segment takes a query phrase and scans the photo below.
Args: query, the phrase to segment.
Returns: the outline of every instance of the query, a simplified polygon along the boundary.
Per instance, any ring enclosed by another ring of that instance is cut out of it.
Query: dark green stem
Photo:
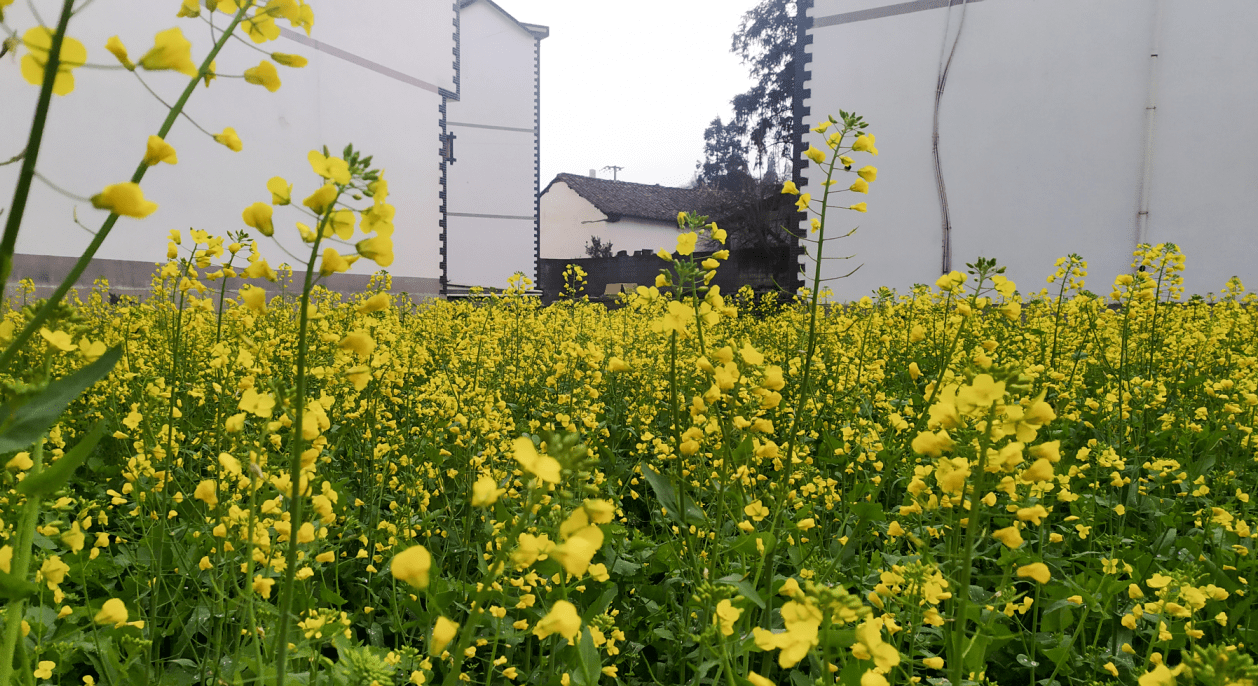
[[[294,422],[289,471],[291,500],[290,513],[290,532],[279,612],[279,623],[276,633],[275,657],[277,672],[276,686],[281,686],[285,683],[288,642],[298,548],[298,533],[303,523],[304,494],[301,485],[301,458],[304,441],[303,430],[303,418],[306,395],[306,360],[308,349],[307,333],[309,321],[309,303],[321,239],[331,219],[335,201],[326,209],[322,220],[317,226],[306,271],[300,303],[296,389],[294,401]]]
[[[12,271],[13,255],[31,184],[35,175],[35,169],[55,83],[60,67],[60,53],[69,21],[73,13],[74,0],[64,0],[56,32],[54,33],[44,69],[44,77],[18,179],[0,245],[0,301],[3,301],[5,285]]]
[[[20,524],[17,530],[17,536],[14,540],[14,550],[11,567],[12,578],[25,581],[28,575],[32,559],[31,547],[38,518],[41,500],[38,495],[31,495],[23,507]],[[3,644],[0,648],[0,686],[7,686],[12,683],[13,671],[13,658],[21,632],[21,626],[26,605],[25,598],[8,602],[5,608],[6,620],[3,639]],[[32,458],[33,465],[28,473],[28,478],[36,476],[41,472],[43,457],[43,440],[42,436],[34,446]]]
[[[111,213],[63,281],[34,316],[16,336],[0,356],[0,373],[8,369],[19,351],[50,317],[58,304],[82,275],[118,220],[119,214]],[[203,61],[198,72],[198,78],[193,78],[171,109],[156,135],[165,138],[200,81],[199,75],[209,72],[210,65],[230,37],[232,32],[246,14],[246,7],[242,7],[236,14],[228,27]],[[0,243],[0,270],[4,275],[4,279],[0,279],[0,288],[7,276],[10,265],[2,264],[6,260],[11,261],[11,251],[6,255]],[[149,167],[141,161],[131,178],[131,182],[140,183]],[[28,155],[33,165],[34,151],[28,149]],[[6,228],[5,242],[9,239]]]

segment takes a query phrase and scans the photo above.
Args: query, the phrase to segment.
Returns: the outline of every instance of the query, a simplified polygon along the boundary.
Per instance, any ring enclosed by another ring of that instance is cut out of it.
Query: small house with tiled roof
[[[633,183],[565,173],[560,173],[552,180],[540,195],[540,251],[542,259],[573,259],[586,257],[586,246],[594,236],[611,245],[614,252],[626,251],[632,253],[641,250],[674,249],[678,232],[677,215],[681,210],[714,215],[722,203],[719,193],[708,189],[690,189]]]

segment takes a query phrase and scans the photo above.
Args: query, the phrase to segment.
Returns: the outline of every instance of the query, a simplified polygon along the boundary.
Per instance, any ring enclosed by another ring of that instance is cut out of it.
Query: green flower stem
[[[681,518],[682,528],[688,530],[686,523],[685,488],[684,473],[684,458],[681,449],[677,376],[677,332],[673,331],[670,335],[670,404],[672,416],[672,428],[676,453],[675,457],[677,465],[677,482],[676,491],[678,498],[678,514]],[[687,533],[682,533],[684,539]]]
[[[216,315],[216,321],[215,344],[221,342],[222,318],[225,301],[225,294],[229,277],[225,272],[222,278],[222,283],[220,287],[219,300]],[[226,265],[227,270],[232,268],[236,254],[233,252]]]
[[[29,573],[32,560],[31,547],[40,509],[41,497],[32,494],[23,507],[20,524],[17,529],[17,537],[14,541],[14,556],[11,562],[11,575],[17,580],[26,580]],[[5,608],[6,623],[3,638],[3,643],[0,647],[0,686],[7,686],[13,682],[13,658],[21,632],[21,626],[26,605],[25,599],[8,602]],[[33,446],[32,457],[33,465],[28,473],[28,478],[37,476],[42,469],[43,455],[43,437]]]
[[[1059,334],[1061,322],[1061,311],[1063,304],[1064,294],[1068,280],[1072,278],[1073,272],[1075,265],[1073,256],[1066,265],[1066,272],[1061,281],[1054,314],[1054,326],[1051,353],[1049,357],[1048,364],[1048,368],[1055,368],[1055,363],[1057,355]],[[1040,363],[1044,363],[1042,355]]]
[[[970,585],[973,568],[972,563],[975,539],[980,526],[980,514],[985,506],[980,499],[986,481],[987,451],[991,444],[990,429],[983,434],[978,450],[977,472],[972,482],[968,478],[962,488],[961,502],[957,506],[963,510],[966,487],[972,486],[970,497],[971,508],[966,518],[965,535],[961,557],[960,579],[956,591],[956,610],[952,625],[954,651],[949,660],[949,677],[953,685],[961,686],[964,673],[964,647],[968,622],[966,615],[968,609]],[[996,415],[994,402],[985,419],[987,426],[991,427]]]
[[[35,169],[53,93],[53,87],[60,68],[60,53],[69,21],[73,13],[74,0],[64,0],[56,32],[52,36],[51,44],[44,70],[44,76],[17,183],[0,245],[0,301],[3,301],[5,284],[12,271],[13,255],[31,184],[35,175]]]
[[[306,395],[306,366],[308,347],[309,304],[321,239],[332,218],[336,200],[329,204],[316,228],[306,271],[300,303],[298,350],[296,376],[296,391],[294,401],[294,421],[289,470],[291,499],[290,514],[290,535],[279,608],[279,617],[275,640],[275,657],[277,673],[276,685],[281,686],[285,683],[291,614],[298,547],[298,533],[303,523],[304,494],[301,488],[301,458],[304,441],[303,430],[303,418]],[[344,188],[338,188],[338,199]]]
[[[1079,620],[1077,627],[1070,641],[1067,645],[1068,650],[1073,647],[1085,625],[1087,617],[1090,612],[1090,607],[1085,605],[1082,615]],[[1062,666],[1068,659],[1056,661],[1054,670],[1046,682],[1051,685],[1059,672]]]
[[[18,353],[51,315],[56,307],[77,281],[112,230],[119,217],[118,213],[111,213],[60,285],[0,355],[0,372],[7,370]],[[242,6],[224,32],[204,59],[198,71],[198,76],[190,80],[182,94],[171,108],[156,135],[163,138],[168,134],[200,81],[200,75],[208,73],[211,64],[229,39],[236,26],[246,17],[247,6]],[[10,239],[7,225],[5,235],[0,245],[0,297],[3,296],[3,284],[11,270],[12,248],[4,253],[4,245]],[[141,161],[131,178],[130,182],[139,183],[147,172],[148,166]],[[18,215],[16,211],[9,217],[9,224],[13,226],[13,241],[16,241],[17,228],[13,216]],[[32,165],[38,149],[28,148],[27,155]],[[53,53],[59,48],[59,37],[54,37]],[[26,203],[23,197],[21,207]]]
[[[785,506],[784,499],[789,490],[797,439],[799,421],[807,399],[811,377],[812,360],[816,350],[818,301],[821,281],[822,255],[824,245],[828,199],[832,185],[826,182],[823,195],[810,302],[810,316],[806,352],[803,362],[803,376],[790,422],[783,474],[777,486],[775,514],[770,529],[770,534],[776,537]],[[775,596],[772,592],[774,561],[777,543],[763,558],[767,579],[768,591],[763,616],[766,623],[771,619]],[[842,141],[846,133],[836,142],[826,173],[827,182],[832,178]]]
[[[455,686],[465,658],[464,652],[471,644],[476,629],[484,619],[485,611],[485,602],[494,590],[494,585],[501,576],[507,565],[508,548],[504,546],[495,553],[492,560],[488,562],[488,569],[483,581],[478,584],[479,589],[469,605],[469,615],[460,629],[453,651],[446,647],[451,656],[452,664],[442,681],[443,686]],[[531,515],[520,518],[513,528],[507,532],[505,538],[509,541],[514,540],[535,521],[535,517]],[[540,503],[540,491],[530,488],[528,501],[530,512],[533,505]],[[564,595],[566,600],[566,586],[561,586]]]

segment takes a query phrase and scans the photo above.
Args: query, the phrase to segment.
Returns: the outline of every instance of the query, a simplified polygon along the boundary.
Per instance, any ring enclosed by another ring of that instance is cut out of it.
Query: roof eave
[[[524,23],[517,19],[492,0],[460,0],[459,5],[460,9],[467,7],[478,1],[484,1],[531,35],[537,40],[541,40],[549,36],[549,28],[541,25]]]

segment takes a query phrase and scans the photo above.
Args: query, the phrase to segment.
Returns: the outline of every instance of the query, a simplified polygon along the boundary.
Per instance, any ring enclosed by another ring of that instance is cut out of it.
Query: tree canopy
[[[732,41],[732,50],[748,68],[755,85],[746,92],[735,96],[732,101],[734,112],[733,124],[743,129],[759,163],[763,163],[773,156],[790,160],[793,156],[793,97],[795,86],[796,17],[798,10],[796,0],[762,0],[757,6],[745,14]]]
[[[697,164],[696,185],[709,187],[723,196],[722,209],[717,213],[730,234],[731,245],[745,248],[768,249],[787,246],[790,241],[782,226],[790,222],[794,207],[790,202],[783,203],[777,174],[780,160],[788,161],[785,172],[789,178],[793,156],[793,99],[795,84],[796,0],[761,0],[758,5],[746,13],[733,37],[731,49],[748,68],[754,84],[751,89],[732,98],[733,118],[727,122],[716,116],[704,131],[704,159]]]

